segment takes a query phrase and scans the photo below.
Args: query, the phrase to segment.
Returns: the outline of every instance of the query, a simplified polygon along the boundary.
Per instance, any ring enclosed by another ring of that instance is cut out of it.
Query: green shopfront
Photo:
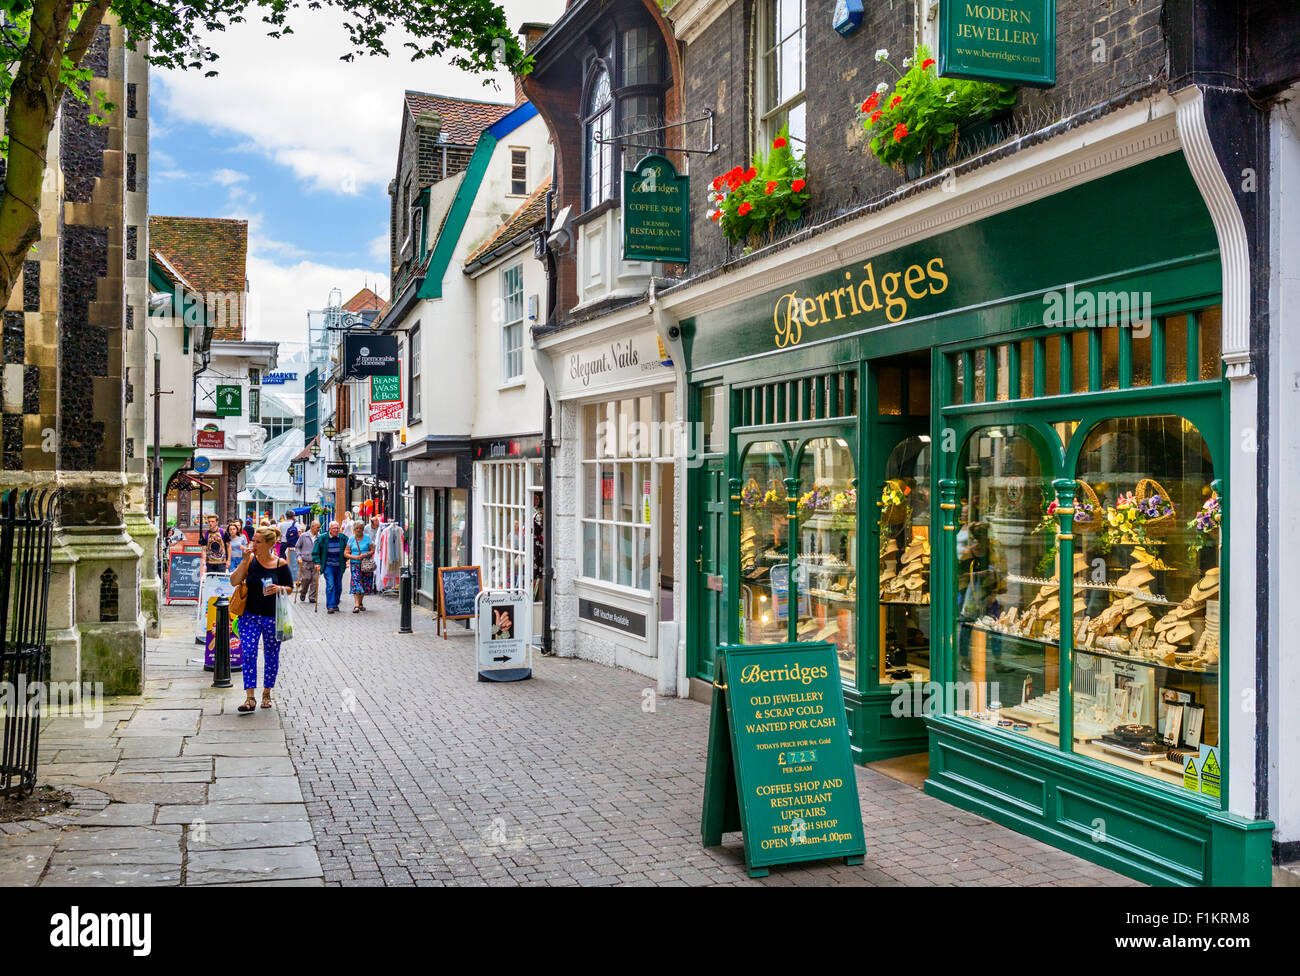
[[[928,755],[927,792],[1143,881],[1167,884],[1269,883],[1271,825],[1233,812],[1229,767],[1255,763],[1253,744],[1230,741],[1231,657],[1229,630],[1229,539],[1233,508],[1228,429],[1230,390],[1223,359],[1223,271],[1216,227],[1177,140],[1090,178],[1063,178],[1048,192],[1008,193],[958,219],[926,221],[919,202],[905,233],[867,214],[857,238],[847,226],[821,232],[831,243],[803,245],[802,280],[755,275],[762,283],[694,308],[684,299],[674,311],[689,382],[687,418],[699,432],[687,486],[688,670],[699,688],[711,681],[717,644],[825,640],[836,646],[857,762]]]

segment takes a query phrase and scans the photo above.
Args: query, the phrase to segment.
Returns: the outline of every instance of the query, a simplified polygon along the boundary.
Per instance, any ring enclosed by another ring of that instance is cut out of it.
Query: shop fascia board
[[[556,360],[568,353],[600,341],[607,330],[628,327],[655,326],[654,309],[647,301],[613,310],[608,314],[569,328],[534,339],[531,345],[535,366],[551,401],[572,400],[574,396],[561,396],[556,377]],[[680,360],[674,359],[674,377],[680,368],[676,365]],[[654,382],[645,385],[652,386],[661,384]],[[610,387],[603,390],[608,395]],[[635,388],[629,384],[626,389]]]
[[[678,321],[724,307],[742,299],[858,262],[1037,200],[1181,149],[1174,97],[1161,94],[1131,105],[1041,144],[1021,150],[1006,159],[962,173],[960,164],[951,189],[944,189],[943,172],[931,177],[934,185],[880,211],[812,236],[726,273],[658,296],[655,303]]]

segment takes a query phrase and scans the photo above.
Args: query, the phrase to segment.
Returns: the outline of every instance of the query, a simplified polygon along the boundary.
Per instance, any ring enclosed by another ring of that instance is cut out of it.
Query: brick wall
[[[874,51],[885,47],[896,65],[912,51],[916,16],[911,0],[893,0],[867,5],[862,28],[846,38],[834,32],[826,6],[808,0],[806,85],[810,211],[819,212],[845,208],[903,184],[903,178],[880,165],[866,151],[855,108],[880,82],[895,79],[888,67],[874,62]],[[1165,76],[1167,51],[1159,20],[1163,0],[1057,0],[1057,86],[1047,90],[1021,88],[1012,120],[1019,129],[1034,128]],[[706,108],[714,109],[717,154],[692,158],[692,275],[708,270],[740,251],[729,247],[707,215],[707,193],[713,176],[750,161],[755,112],[750,62],[754,45],[755,0],[737,0],[685,49],[685,117],[696,117]]]

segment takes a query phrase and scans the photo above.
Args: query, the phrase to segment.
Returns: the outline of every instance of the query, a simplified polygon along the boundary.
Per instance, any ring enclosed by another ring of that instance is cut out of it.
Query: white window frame
[[[408,382],[408,424],[418,423],[421,418],[422,401],[420,380],[422,365],[422,347],[420,323],[416,322],[409,333],[408,344],[408,367],[409,371]]]
[[[509,189],[508,196],[517,197],[524,197],[528,195],[529,151],[528,147],[510,147],[510,160]],[[522,167],[522,174],[516,177],[516,167]],[[517,190],[515,186],[517,180],[521,182],[522,188]],[[522,158],[517,160],[517,155]]]
[[[500,278],[501,294],[501,379],[503,384],[515,382],[524,376],[523,338],[525,311],[523,262],[502,268]],[[517,290],[511,288],[511,276],[517,276]]]
[[[530,591],[532,580],[532,492],[529,485],[528,460],[479,462],[479,538],[484,588],[520,588]]]
[[[801,55],[801,72],[803,76],[803,86],[798,93],[775,105],[767,106],[764,99],[767,86],[768,54],[765,40],[769,24],[774,16],[774,9],[782,0],[763,0],[758,10],[755,67],[755,101],[758,115],[756,130],[759,143],[754,149],[765,154],[770,151],[771,144],[779,130],[778,119],[800,105],[806,105],[807,83],[807,56],[808,0],[801,0],[802,15],[799,30],[803,37],[803,47]],[[799,139],[792,136],[791,141],[797,155],[803,153],[807,132],[807,116],[805,107],[805,139]],[[776,49],[786,39],[793,36],[795,32],[791,31],[783,38],[775,38]]]
[[[658,511],[663,469],[674,462],[673,411],[666,408],[665,396],[676,396],[673,389],[656,388],[628,391],[620,399],[589,402],[580,405],[581,474],[578,499],[579,579],[602,586],[614,586],[652,599],[659,591]],[[605,517],[603,492],[606,476],[611,480],[610,518]],[[593,423],[611,425],[605,428],[612,436],[603,436],[589,427]],[[626,486],[632,489],[632,500],[622,498]],[[648,397],[651,416],[642,417]],[[648,518],[643,508],[647,498],[650,504]],[[644,587],[639,577],[643,573],[649,574]],[[638,431],[631,423],[649,424]],[[630,412],[619,405],[630,401]],[[645,494],[645,482],[649,482],[649,495]],[[631,552],[623,551],[630,540]]]

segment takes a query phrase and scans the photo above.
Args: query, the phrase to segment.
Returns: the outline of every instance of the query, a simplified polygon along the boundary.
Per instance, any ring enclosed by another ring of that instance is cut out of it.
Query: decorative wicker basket
[[[1076,512],[1073,523],[1073,530],[1076,534],[1080,534],[1094,531],[1104,526],[1101,503],[1093,488],[1085,481],[1081,479],[1076,479],[1077,491],[1075,499],[1075,508]],[[1084,518],[1080,518],[1079,507],[1081,503],[1091,506],[1091,516]]]
[[[1151,497],[1160,497],[1169,509],[1166,514],[1145,520],[1143,528],[1147,535],[1153,537],[1165,535],[1176,530],[1178,526],[1175,509],[1171,497],[1162,485],[1152,478],[1142,478],[1137,484],[1134,494],[1135,499],[1140,503]]]
[[[907,503],[886,505],[879,503],[881,508],[880,520],[882,525],[897,525],[908,519],[910,512],[910,507]],[[886,485],[894,488],[899,494],[906,497],[908,486],[902,479],[895,478],[887,480]]]

